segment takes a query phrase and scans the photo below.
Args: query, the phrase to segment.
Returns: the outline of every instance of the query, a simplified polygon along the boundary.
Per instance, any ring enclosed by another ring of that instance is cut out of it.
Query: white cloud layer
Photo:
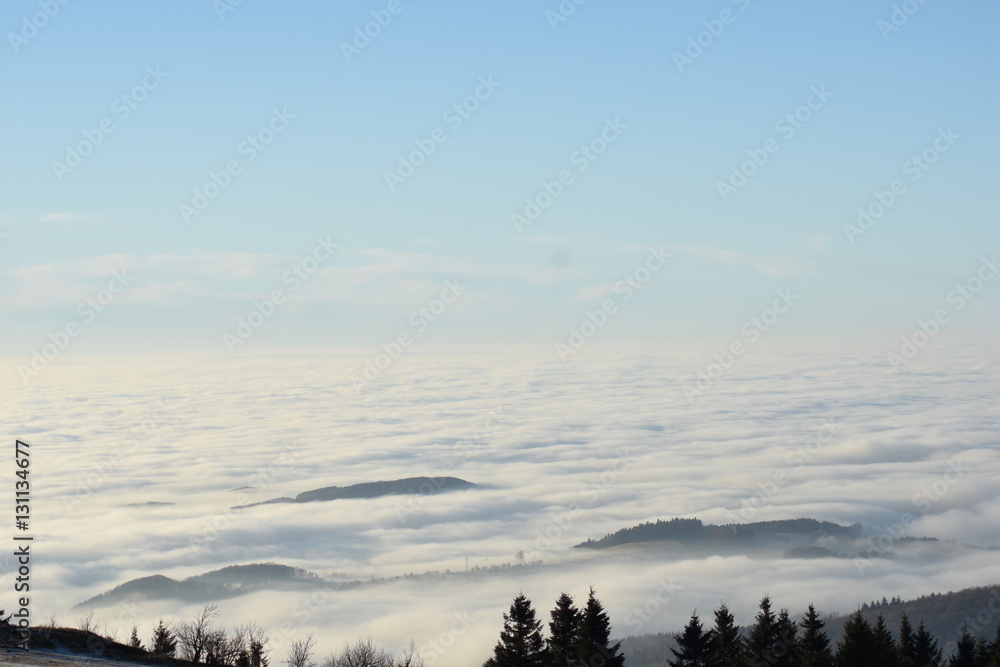
[[[419,647],[450,632],[458,614],[474,619],[435,664],[458,665],[482,662],[499,633],[502,612],[522,589],[545,617],[562,589],[581,597],[594,584],[620,632],[678,630],[694,607],[705,613],[725,600],[745,622],[764,591],[797,614],[811,601],[827,611],[850,611],[858,601],[1000,582],[995,553],[942,546],[936,555],[914,553],[875,563],[861,575],[851,560],[773,561],[737,556],[671,562],[653,556],[571,552],[571,545],[643,521],[687,515],[722,524],[742,511],[748,520],[811,517],[845,523],[864,522],[873,533],[911,513],[909,533],[983,545],[1000,543],[1000,517],[996,356],[991,348],[929,348],[906,373],[887,374],[883,357],[841,353],[748,356],[690,404],[682,395],[700,361],[687,355],[626,355],[568,363],[515,356],[404,355],[362,394],[355,393],[348,371],[360,362],[348,357],[285,357],[185,362],[54,365],[27,389],[6,388],[3,395],[5,433],[31,441],[35,548],[33,613],[39,623],[53,613],[62,624],[75,623],[72,605],[132,578],[157,573],[180,578],[235,563],[276,561],[329,576],[386,576],[514,562],[519,549],[547,567],[474,579],[410,580],[335,592],[315,604],[297,593],[262,592],[222,602],[224,624],[255,618],[277,635],[282,622],[317,634],[323,654],[365,633],[399,649],[413,638]],[[413,512],[401,498],[257,507],[233,513],[243,486],[250,503],[330,485],[449,473],[485,488],[417,499]],[[120,638],[137,621],[147,636],[157,618],[188,616],[195,607],[163,602],[97,612],[111,626],[123,614]],[[647,619],[635,614],[669,580],[679,589]],[[10,591],[11,563],[6,559],[2,587]],[[833,434],[804,447],[831,422]],[[199,536],[211,538],[203,550],[190,547]],[[126,506],[150,501],[176,504],[152,507]],[[771,487],[779,470],[788,477]]]

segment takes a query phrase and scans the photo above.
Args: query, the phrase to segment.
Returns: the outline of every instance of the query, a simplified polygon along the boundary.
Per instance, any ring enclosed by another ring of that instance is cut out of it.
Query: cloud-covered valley
[[[357,357],[276,357],[176,362],[55,364],[29,388],[4,390],[6,432],[31,442],[36,562],[32,585],[35,622],[75,623],[77,603],[136,577],[160,573],[178,579],[237,563],[274,562],[297,566],[336,582],[539,561],[544,565],[481,574],[381,581],[347,590],[304,592],[261,591],[219,602],[225,625],[254,618],[278,637],[285,622],[294,638],[315,631],[323,654],[366,633],[396,649],[454,635],[454,646],[435,657],[435,664],[467,664],[484,659],[501,626],[501,613],[520,590],[544,613],[563,589],[581,597],[593,584],[621,635],[679,629],[694,607],[706,613],[723,600],[744,620],[764,592],[796,614],[812,601],[825,611],[851,611],[860,600],[958,589],[1000,581],[995,553],[961,546],[1000,544],[1000,517],[996,356],[981,346],[928,348],[904,373],[891,373],[882,356],[844,353],[750,354],[690,402],[683,391],[700,368],[697,354],[623,354],[563,362],[502,353],[405,355],[362,392],[349,382]],[[572,550],[573,545],[641,522],[691,516],[716,524],[805,517],[864,526],[868,534],[931,536],[953,541],[922,549],[896,549],[862,569],[851,559],[777,560],[739,554],[673,560],[645,552]],[[322,487],[417,476],[456,476],[481,486],[445,494],[231,508]],[[134,622],[148,635],[159,616],[180,620],[196,606],[159,601],[98,610],[96,616],[124,638]],[[11,561],[3,563],[5,591],[10,589]]]

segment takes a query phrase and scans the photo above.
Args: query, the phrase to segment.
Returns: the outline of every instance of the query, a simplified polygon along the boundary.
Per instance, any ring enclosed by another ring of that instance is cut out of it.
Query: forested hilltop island
[[[578,548],[602,549],[629,544],[663,541],[671,541],[688,546],[703,546],[707,545],[740,547],[759,546],[778,543],[788,545],[825,538],[859,538],[864,534],[860,523],[845,526],[835,523],[806,518],[723,525],[705,524],[697,518],[675,518],[644,523],[609,534],[598,540],[589,539],[574,546]]]
[[[246,509],[262,505],[281,504],[296,504],[351,499],[371,499],[394,495],[430,495],[460,490],[475,489],[477,485],[462,479],[453,477],[413,477],[401,479],[364,482],[342,487],[332,486],[315,489],[301,493],[294,497],[282,497],[251,504],[234,506],[234,509]]]
[[[517,595],[506,613],[496,615],[499,637],[483,667],[982,667],[1000,667],[1000,584],[944,594],[933,594],[906,602],[897,597],[866,603],[848,616],[821,615],[813,604],[795,616],[784,608],[777,609],[768,594],[763,596],[753,619],[737,619],[724,603],[704,620],[694,611],[681,632],[618,638],[611,617],[592,588],[580,606],[566,592],[559,596],[545,621],[523,593]],[[127,645],[102,632],[93,612],[80,620],[76,629],[51,626],[30,628],[30,650],[52,659],[54,664],[70,655],[86,655],[87,665],[99,665],[102,660],[181,667],[199,664],[227,667],[268,667],[286,663],[289,667],[427,667],[450,664],[446,648],[430,644],[393,653],[382,648],[370,637],[349,641],[340,652],[325,656],[316,656],[314,636],[286,635],[283,641],[273,643],[267,630],[250,621],[224,629],[217,605],[207,604],[193,618],[175,622],[160,620],[145,642],[139,627],[133,626]],[[0,640],[13,664],[20,664],[10,650],[22,643],[8,616],[0,619]]]

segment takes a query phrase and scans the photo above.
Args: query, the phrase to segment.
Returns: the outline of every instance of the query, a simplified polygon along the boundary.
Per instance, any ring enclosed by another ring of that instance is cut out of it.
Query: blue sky
[[[893,2],[586,2],[553,28],[546,15],[558,2],[477,3],[400,1],[389,23],[348,61],[340,47],[391,3],[243,2],[220,15],[221,1],[67,3],[40,20],[46,3],[11,0],[0,9],[0,81],[5,94],[0,140],[0,303],[8,325],[0,336],[4,357],[25,358],[80,315],[79,304],[104,289],[116,269],[127,268],[131,281],[72,342],[73,354],[168,351],[228,354],[222,336],[275,288],[288,299],[237,353],[313,348],[373,348],[410,328],[410,316],[456,278],[467,288],[419,342],[510,344],[551,348],[643,263],[651,246],[670,250],[672,258],[596,335],[609,342],[738,337],[742,323],[771,304],[777,289],[792,289],[802,297],[774,334],[794,337],[865,336],[879,351],[929,316],[997,250],[997,5],[926,1],[892,33],[878,27],[893,15]],[[995,334],[999,286],[988,284],[946,327],[947,336]],[[906,187],[884,216],[850,244],[843,228],[898,178]],[[510,220],[565,169],[573,180],[533,223],[518,232]],[[439,127],[447,138],[392,192],[384,175]],[[240,170],[204,211],[185,222],[178,210],[232,160]],[[281,277],[328,235],[340,248],[297,290]],[[779,148],[724,202],[717,183],[772,138]],[[78,166],[60,180],[52,166],[104,122],[114,127]],[[949,130],[957,139],[913,182],[904,165]],[[580,172],[577,149],[598,137],[610,121],[626,129]],[[789,137],[775,123],[805,104],[815,88],[832,92]],[[445,113],[480,88],[483,79],[497,84],[456,127]],[[278,109],[283,129],[249,162],[245,141],[270,123]],[[679,72],[673,57],[708,27],[701,54]],[[125,118],[120,98],[145,82],[147,87]]]

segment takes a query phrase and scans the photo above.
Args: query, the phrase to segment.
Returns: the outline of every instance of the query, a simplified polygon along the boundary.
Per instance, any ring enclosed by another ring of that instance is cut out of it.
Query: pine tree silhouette
[[[610,620],[601,603],[595,596],[593,588],[589,592],[587,603],[583,611],[577,637],[577,659],[582,667],[624,667],[624,657],[621,653],[620,642],[610,646]]]
[[[556,602],[556,606],[550,613],[551,620],[549,624],[550,636],[547,642],[551,667],[572,667],[576,666],[577,650],[577,633],[581,618],[581,613],[574,605],[572,597],[563,592]]]
[[[938,647],[938,643],[934,638],[927,630],[922,620],[918,627],[915,642],[915,660],[917,665],[921,667],[935,667],[940,664],[941,658],[941,652]]]
[[[773,657],[772,652],[777,646],[779,639],[779,630],[777,622],[777,618],[772,610],[769,596],[765,595],[759,604],[760,611],[756,614],[755,623],[747,637],[746,648],[746,658],[752,664],[762,663],[770,665]]]
[[[806,613],[800,623],[803,633],[796,643],[796,653],[800,667],[833,667],[833,656],[830,646],[830,641],[824,629],[825,623],[819,617],[814,606],[810,604]]]
[[[975,638],[969,631],[965,626],[957,643],[957,652],[950,659],[947,663],[948,667],[979,667],[976,658],[976,642]]]
[[[143,649],[142,643],[138,635],[138,626],[134,625],[132,629],[130,638],[129,642],[129,646],[134,648]]]
[[[782,609],[779,613],[776,623],[777,633],[777,642],[772,648],[770,665],[777,667],[796,667],[795,653],[794,649],[797,639],[797,626],[791,619],[787,609]]]
[[[715,625],[711,637],[711,649],[709,665],[713,667],[741,667],[743,663],[743,640],[735,623],[735,618],[724,603],[715,613]]]
[[[484,663],[484,667],[545,667],[548,663],[548,655],[541,632],[542,624],[536,617],[530,601],[520,593],[514,600],[508,613],[504,614],[504,626],[499,640],[494,649],[494,655]]]
[[[988,652],[987,667],[1000,667],[1000,625],[998,625],[995,634],[994,641],[989,645]]]
[[[903,612],[900,624],[899,639],[897,646],[897,655],[899,667],[925,667],[917,662],[916,653],[916,637],[912,626],[906,613]]]
[[[863,616],[860,609],[851,615],[844,627],[843,637],[838,646],[836,661],[837,667],[879,667],[875,658],[875,640],[874,633],[870,624]]]
[[[679,649],[670,649],[674,656],[674,660],[668,660],[669,667],[709,667],[710,663],[712,636],[712,630],[706,632],[696,612],[691,615],[689,622],[682,633],[676,637]]]
[[[875,660],[880,667],[899,667],[898,658],[898,648],[891,632],[886,625],[884,617],[880,613],[877,617],[873,630],[875,654]]]
[[[177,641],[169,627],[165,625],[161,618],[153,634],[150,653],[159,656],[173,657],[176,652]]]

